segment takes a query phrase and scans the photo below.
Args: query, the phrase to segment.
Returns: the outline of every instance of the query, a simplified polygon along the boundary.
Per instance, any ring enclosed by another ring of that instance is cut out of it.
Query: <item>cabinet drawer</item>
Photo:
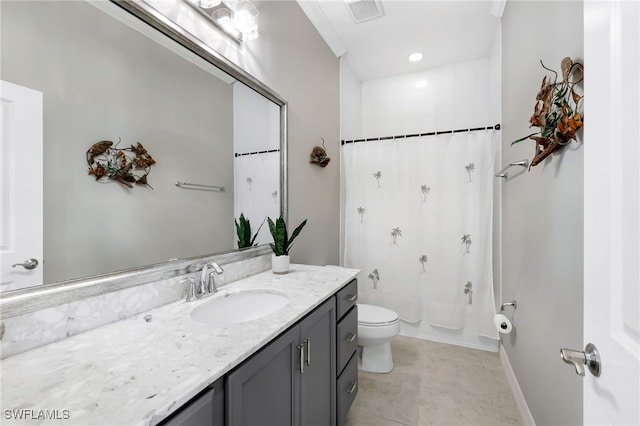
[[[347,417],[348,412],[358,392],[358,379],[357,354],[354,354],[338,379],[337,392],[337,404],[338,426],[344,425]]]
[[[350,308],[356,304],[358,295],[357,288],[357,281],[358,280],[354,279],[342,289],[338,292],[336,296],[337,302],[337,309],[336,318],[339,319],[347,313],[350,309]]]
[[[340,374],[351,357],[357,349],[357,334],[358,320],[357,311],[358,307],[354,306],[344,318],[338,323],[336,337],[337,335],[337,373]]]

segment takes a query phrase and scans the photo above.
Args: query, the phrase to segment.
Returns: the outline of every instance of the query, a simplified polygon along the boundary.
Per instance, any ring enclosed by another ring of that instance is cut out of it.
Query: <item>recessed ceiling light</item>
[[[419,88],[423,88],[427,86],[427,81],[425,80],[418,80],[415,84],[416,87]]]
[[[415,53],[410,54],[408,58],[410,62],[415,62],[419,61],[423,58],[423,54],[419,52],[415,52]]]

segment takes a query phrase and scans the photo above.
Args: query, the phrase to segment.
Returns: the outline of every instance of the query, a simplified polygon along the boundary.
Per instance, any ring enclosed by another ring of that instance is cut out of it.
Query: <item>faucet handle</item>
[[[191,302],[196,300],[197,299],[196,288],[196,282],[195,278],[191,277],[180,281],[180,283],[183,283],[188,282],[188,287],[187,291],[186,302]]]
[[[208,293],[212,294],[218,292],[218,290],[215,282],[215,278],[216,272],[212,270],[209,274],[209,276],[207,288]]]

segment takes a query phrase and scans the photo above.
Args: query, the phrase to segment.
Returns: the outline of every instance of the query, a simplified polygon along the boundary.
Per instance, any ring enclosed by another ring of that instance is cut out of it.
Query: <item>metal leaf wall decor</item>
[[[572,140],[576,140],[576,132],[583,126],[583,114],[579,111],[580,101],[584,98],[575,91],[575,86],[583,81],[583,65],[574,61],[569,57],[565,57],[561,62],[562,81],[558,81],[558,72],[548,68],[540,61],[543,68],[554,73],[555,77],[552,82],[544,76],[541,87],[537,95],[533,114],[530,118],[530,127],[539,127],[539,131],[526,136],[512,142],[511,145],[530,139],[536,141],[535,155],[531,162],[530,167],[535,166],[547,158],[550,154],[568,144]]]
[[[103,179],[108,180],[114,180],[132,189],[134,184],[139,185],[145,185],[153,189],[147,180],[151,166],[156,162],[140,142],[127,148],[118,148],[120,141],[114,146],[113,141],[102,140],[92,145],[86,153],[87,160],[89,167],[88,174],[95,176],[96,181]]]

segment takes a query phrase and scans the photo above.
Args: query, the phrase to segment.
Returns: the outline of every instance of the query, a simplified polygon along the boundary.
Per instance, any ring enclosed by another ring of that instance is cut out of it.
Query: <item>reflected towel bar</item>
[[[512,162],[495,175],[495,177],[500,177],[506,179],[508,178],[508,173],[505,171],[512,167],[516,166],[520,166],[524,168],[528,167],[529,166],[529,162],[526,158],[525,160],[518,161],[516,162]]]
[[[174,185],[181,188],[190,189],[203,189],[216,191],[220,192],[224,192],[226,187],[222,186],[206,185],[176,181]]]

